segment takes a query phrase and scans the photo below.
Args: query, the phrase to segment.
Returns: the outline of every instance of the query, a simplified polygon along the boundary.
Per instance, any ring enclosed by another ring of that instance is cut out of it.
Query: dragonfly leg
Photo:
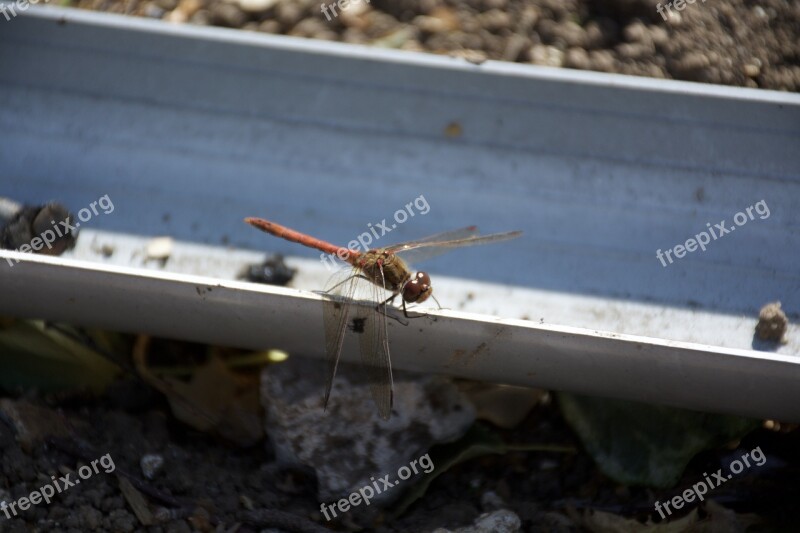
[[[386,312],[386,308],[389,303],[393,301],[395,297],[400,293],[398,292],[389,297],[389,298],[378,304],[376,306],[375,310],[388,318],[395,320],[401,324],[407,327],[408,323],[395,316],[392,316]],[[405,302],[403,304],[405,307]]]
[[[378,307],[382,306],[386,306],[388,304],[392,304],[395,298],[399,295],[399,291],[394,293],[388,298],[379,304],[378,303]]]
[[[423,314],[419,314],[414,316],[408,314],[406,303],[404,300],[402,306],[403,312],[405,317],[409,319],[420,318],[427,316],[428,315]]]

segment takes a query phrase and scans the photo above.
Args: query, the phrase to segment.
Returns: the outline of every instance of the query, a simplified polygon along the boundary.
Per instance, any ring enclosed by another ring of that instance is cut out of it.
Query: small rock
[[[109,515],[105,520],[108,524],[108,529],[120,532],[130,532],[135,531],[138,525],[139,525],[135,517],[127,511],[123,509],[116,509],[111,511]]]
[[[269,9],[279,2],[277,0],[237,0],[237,4],[244,12],[251,13],[260,13],[265,11]]]
[[[318,498],[322,501],[333,501],[371,483],[371,477],[377,479],[388,474],[390,480],[396,480],[398,469],[423,456],[434,443],[455,441],[471,426],[475,418],[474,409],[451,382],[439,377],[396,372],[394,378],[394,405],[390,420],[382,420],[373,402],[368,384],[359,378],[363,375],[363,368],[340,363],[326,413],[322,407],[326,365],[321,361],[291,356],[286,362],[267,367],[262,374],[261,398],[266,414],[268,436],[273,445],[277,462],[288,465],[304,465],[315,470],[318,483]],[[421,470],[406,481],[399,482],[399,487],[377,493],[371,503],[383,505],[401,496],[405,488],[427,475]],[[350,343],[345,340],[345,351]]]
[[[646,26],[640,21],[636,21],[624,27],[623,34],[626,40],[630,42],[641,42],[646,40],[649,36]]]
[[[450,56],[464,59],[467,61],[476,65],[479,65],[483,63],[488,59],[486,53],[480,50],[460,49],[462,50],[454,50],[449,53]]]
[[[568,68],[586,70],[590,68],[590,62],[588,53],[583,48],[570,48],[566,53],[564,66]]]
[[[427,15],[422,15],[415,18],[412,24],[416,25],[423,31],[430,33],[442,33],[460,30],[461,25],[459,19],[455,11],[448,7],[442,6],[437,6]]]
[[[154,3],[150,2],[145,4],[143,11],[144,16],[149,18],[160,19],[164,16],[165,10]]]
[[[539,19],[540,15],[539,9],[535,6],[527,6],[523,8],[519,21],[519,26],[520,30],[525,31],[529,31],[534,28],[537,23]]]
[[[331,30],[329,25],[320,19],[312,18],[308,18],[301,21],[290,30],[287,34],[293,36],[311,38],[323,40],[335,41],[337,37],[336,33]]]
[[[510,28],[512,20],[510,14],[499,9],[491,9],[491,10],[478,14],[477,19],[479,23],[483,28],[493,32],[498,32],[501,30]]]
[[[639,59],[646,59],[652,56],[654,52],[654,46],[650,43],[622,43],[617,46],[616,50],[622,60],[630,59],[634,60]]]
[[[506,61],[517,61],[520,57],[523,51],[530,48],[531,42],[529,38],[517,34],[511,35],[507,41],[505,49],[503,53],[503,59]]]
[[[753,63],[749,63],[744,65],[743,70],[745,75],[750,78],[755,78],[759,76],[761,70],[759,66]]]
[[[267,33],[276,34],[281,33],[281,24],[276,20],[263,20],[259,26],[258,31]]]
[[[563,66],[565,53],[554,46],[536,45],[529,50],[529,56],[532,63],[540,65],[555,67],[559,67]]]
[[[180,23],[186,22],[186,21],[191,19],[196,12],[201,9],[202,5],[201,0],[179,0],[177,7],[169,13],[167,14],[166,19],[171,22]]]
[[[171,255],[174,243],[172,237],[157,237],[148,242],[145,249],[145,255],[148,260],[166,260]]]
[[[154,0],[154,4],[160,8],[165,11],[170,11],[174,9],[178,6],[178,0]]]
[[[484,0],[483,4],[486,9],[506,9],[508,4],[508,0]]]
[[[788,324],[788,320],[786,314],[782,311],[780,302],[771,302],[762,307],[759,314],[759,320],[756,326],[756,335],[762,340],[783,342]]]
[[[516,514],[509,510],[499,510],[491,513],[481,515],[475,522],[475,533],[487,532],[504,533],[513,533],[521,530],[521,521]]]
[[[485,513],[481,515],[474,521],[473,525],[453,530],[442,528],[435,529],[432,533],[515,533],[521,530],[521,520],[516,514],[509,510],[500,510],[489,513]]]
[[[650,26],[648,28],[651,39],[656,46],[663,46],[669,43],[670,35],[668,31],[664,28],[660,26]]]
[[[688,52],[682,57],[677,58],[669,62],[670,70],[674,77],[689,81],[707,81],[709,78],[709,68],[711,64],[710,60],[707,54],[703,52]]]
[[[298,23],[303,17],[303,8],[298,3],[292,2],[282,2],[277,5],[275,11],[277,20],[287,27],[291,27]]]
[[[492,491],[486,491],[481,497],[481,508],[485,511],[489,512],[490,511],[507,508],[507,504],[503,500],[496,492]]]
[[[140,466],[144,476],[148,479],[152,480],[160,470],[164,463],[164,458],[159,454],[145,454],[140,460]]]
[[[246,22],[247,18],[246,14],[237,5],[224,2],[213,2],[210,7],[210,12],[212,17],[212,21],[215,25],[233,28],[239,28]]]

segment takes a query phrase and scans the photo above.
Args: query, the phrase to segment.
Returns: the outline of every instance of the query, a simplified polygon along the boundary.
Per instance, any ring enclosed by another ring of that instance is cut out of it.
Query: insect
[[[386,306],[400,295],[404,314],[408,317],[406,305],[424,302],[433,295],[433,289],[429,275],[421,271],[413,273],[403,258],[419,260],[428,259],[456,248],[500,242],[518,237],[522,232],[516,231],[479,236],[475,226],[438,234],[425,238],[361,252],[338,246],[262,218],[248,217],[245,222],[269,234],[330,254],[334,254],[352,267],[334,275],[326,286],[326,297],[323,303],[323,311],[328,369],[324,404],[327,408],[347,329],[351,329],[359,338],[361,361],[366,370],[372,396],[382,417],[388,420],[393,404],[393,386],[389,348],[387,337]],[[370,301],[370,306],[352,305],[356,300]],[[348,319],[354,307],[358,316]],[[356,299],[357,294],[366,297]]]

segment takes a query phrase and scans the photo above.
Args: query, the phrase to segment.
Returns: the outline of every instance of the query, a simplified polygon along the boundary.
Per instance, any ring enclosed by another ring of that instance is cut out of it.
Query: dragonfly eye
[[[427,273],[421,272],[417,272],[415,276],[408,282],[406,284],[403,289],[403,299],[408,303],[421,303],[428,299],[432,293],[432,290],[430,278]]]

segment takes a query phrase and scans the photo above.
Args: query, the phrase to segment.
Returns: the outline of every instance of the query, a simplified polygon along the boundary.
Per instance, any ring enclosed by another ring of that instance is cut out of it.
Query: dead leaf
[[[45,407],[35,405],[25,400],[0,399],[0,410],[13,425],[16,432],[16,438],[23,450],[29,453],[37,444],[50,437],[61,437],[66,438],[72,435],[69,421],[62,414]]]
[[[509,429],[517,426],[540,401],[546,395],[547,391],[522,387],[489,384],[474,382],[469,382],[459,386],[461,390],[466,393],[471,402],[475,406],[478,419],[486,420],[499,427]]]
[[[240,375],[229,370],[221,358],[213,354],[206,363],[196,368],[189,382],[174,378],[158,376],[147,367],[146,355],[150,342],[150,337],[140,336],[134,348],[134,361],[137,369],[143,379],[166,396],[176,418],[201,431],[211,432],[244,446],[253,444],[263,437],[263,419],[259,399],[258,376]]]
[[[147,502],[143,495],[133,486],[127,478],[118,475],[119,485],[120,489],[127,502],[142,525],[147,526],[154,525],[156,522]]]

